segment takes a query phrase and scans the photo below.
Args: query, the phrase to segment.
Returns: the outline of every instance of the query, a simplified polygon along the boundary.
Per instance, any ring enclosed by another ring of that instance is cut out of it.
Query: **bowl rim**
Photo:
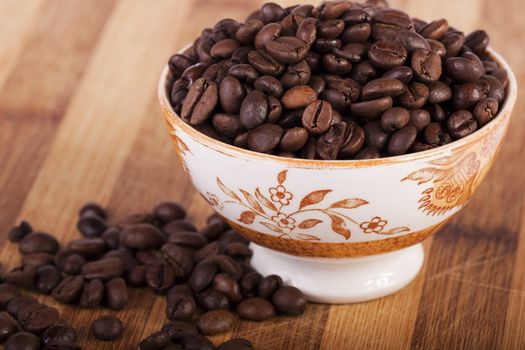
[[[445,145],[428,150],[396,156],[373,159],[353,160],[327,160],[295,158],[289,158],[268,154],[261,153],[237,147],[214,139],[202,133],[182,120],[172,108],[168,94],[166,82],[170,74],[169,66],[166,64],[162,71],[158,85],[158,97],[165,120],[171,128],[180,130],[195,141],[208,148],[226,155],[257,161],[270,161],[287,166],[306,168],[346,168],[367,167],[379,165],[389,165],[414,161],[429,158],[444,156],[478,141],[487,134],[498,128],[503,121],[509,119],[517,98],[517,83],[515,75],[508,63],[496,51],[489,47],[487,52],[496,62],[501,67],[506,69],[508,77],[507,92],[505,100],[496,117],[484,126],[470,135]],[[190,44],[178,52],[183,52]]]

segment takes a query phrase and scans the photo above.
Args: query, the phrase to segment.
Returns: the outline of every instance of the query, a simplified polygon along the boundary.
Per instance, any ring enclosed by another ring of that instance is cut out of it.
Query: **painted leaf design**
[[[243,223],[246,224],[252,224],[257,214],[255,212],[251,211],[246,211],[242,212],[239,219],[238,220]]]
[[[279,184],[281,184],[282,185],[286,179],[287,175],[287,170],[282,170],[284,171],[279,172],[278,176],[278,180]]]
[[[300,233],[296,235],[299,239],[307,241],[320,241],[320,239],[318,237],[311,235]]]
[[[264,211],[260,204],[257,201],[251,194],[244,190],[240,189],[240,191],[241,191],[248,202],[253,209],[258,212],[264,214]]]
[[[262,225],[275,232],[281,233],[285,234],[285,232],[279,227],[273,224],[262,222],[261,223]]]
[[[217,183],[220,189],[227,195],[233,199],[239,202],[241,202],[241,200],[237,194],[225,186],[217,176]]]
[[[402,181],[409,180],[415,181],[419,185],[428,182],[432,180],[435,182],[441,181],[445,176],[445,172],[434,168],[425,168],[412,173],[406,177],[402,179]]]
[[[327,193],[331,192],[333,190],[319,190],[310,193],[303,198],[300,203],[299,209],[302,209],[303,207],[311,205],[316,204],[322,201]]]
[[[370,203],[365,200],[358,198],[349,198],[331,204],[329,208],[340,208],[351,209],[356,208],[360,206]]]
[[[300,223],[298,226],[301,229],[307,229],[311,228],[320,223],[322,223],[322,221],[317,219],[307,219]]]
[[[330,216],[332,223],[332,230],[337,233],[341,235],[347,239],[349,239],[351,234],[350,230],[348,230],[345,223],[343,219],[336,215],[331,214],[327,214]]]
[[[399,227],[391,229],[387,231],[380,232],[380,234],[385,234],[387,235],[410,231],[411,230],[407,227],[406,227],[402,226],[404,227]]]
[[[273,210],[274,211],[278,211],[276,207],[272,202],[262,195],[262,194],[259,189],[260,188],[257,188],[255,194],[256,198],[265,206],[269,209]]]

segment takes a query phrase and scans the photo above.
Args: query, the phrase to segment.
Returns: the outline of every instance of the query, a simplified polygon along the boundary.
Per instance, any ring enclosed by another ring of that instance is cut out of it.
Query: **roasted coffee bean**
[[[355,103],[351,103],[350,110],[353,115],[361,118],[370,119],[374,119],[378,118],[387,110],[391,108],[393,104],[393,99],[389,96],[379,98]]]
[[[176,277],[181,276],[187,276],[192,270],[194,264],[193,261],[193,255],[194,251],[192,248],[182,247],[174,243],[166,243],[161,249],[162,255],[164,259],[173,269]]]
[[[280,81],[276,78],[268,75],[264,75],[256,79],[254,83],[254,88],[266,94],[279,98],[283,95],[283,87]]]
[[[245,297],[253,297],[257,295],[258,287],[261,280],[263,279],[262,275],[256,272],[252,272],[247,274],[240,280],[240,287],[242,292]]]
[[[413,52],[416,50],[421,49],[429,51],[431,48],[428,42],[424,37],[417,33],[413,31],[404,29],[399,31],[395,38],[395,40],[402,44],[409,53]]]
[[[302,292],[298,289],[292,286],[281,286],[274,292],[271,299],[273,304],[279,313],[281,313],[285,315],[294,316],[302,314],[305,310],[307,305],[307,301],[305,297]]]
[[[122,246],[133,249],[147,250],[159,248],[161,245],[165,243],[166,239],[160,230],[154,226],[149,224],[139,224],[128,227],[124,230],[121,235],[120,240]]]
[[[429,92],[428,103],[434,104],[446,102],[452,98],[452,91],[450,87],[446,84],[440,81],[433,81],[429,86]]]
[[[240,260],[244,260],[251,257],[253,253],[249,247],[242,243],[237,242],[233,242],[235,243],[228,244],[225,249],[225,254],[236,259]]]
[[[108,307],[113,310],[122,310],[128,301],[128,294],[126,284],[123,278],[115,278],[105,283],[106,298],[106,302]]]
[[[480,100],[485,97],[481,88],[479,84],[473,83],[464,83],[464,84],[457,86],[454,90],[452,101],[453,108],[456,110],[466,109],[470,109]],[[449,120],[451,117],[449,115]]]
[[[424,130],[427,125],[431,122],[431,118],[430,114],[427,110],[421,109],[415,109],[409,111],[410,117],[409,123],[407,124],[414,126],[418,132]]]
[[[429,94],[429,90],[427,86],[421,83],[413,82],[406,88],[404,93],[399,96],[398,100],[401,106],[408,109],[413,109],[422,108],[428,100]]]
[[[208,240],[202,235],[198,233],[189,231],[183,231],[170,235],[167,242],[175,243],[181,246],[189,247],[194,248],[200,248],[208,244]]]
[[[183,349],[188,350],[214,350],[215,348],[212,342],[203,336],[199,334],[194,334],[196,335],[191,335],[182,339],[182,343]],[[143,349],[146,350],[148,349]]]
[[[4,343],[8,338],[19,330],[19,327],[16,321],[7,313],[3,311],[1,312],[0,313],[0,343]]]
[[[417,129],[411,125],[407,125],[393,133],[390,138],[387,148],[388,154],[393,156],[405,154],[415,141],[417,134]]]
[[[81,275],[85,278],[89,280],[94,279],[99,279],[103,281],[106,281],[122,275],[124,271],[124,265],[121,259],[114,257],[107,257],[99,260],[87,263],[82,267],[81,271]]]
[[[146,281],[149,287],[158,293],[165,293],[175,282],[175,274],[172,268],[165,264],[156,264],[148,266],[146,273]]]
[[[338,38],[344,29],[345,25],[344,21],[340,19],[332,19],[330,20],[326,20],[319,23],[317,27],[317,33],[319,37],[326,38]]]
[[[355,155],[362,147],[365,141],[365,133],[363,128],[359,126],[354,122],[348,122],[347,125],[346,137],[342,147],[339,152],[338,156],[343,159],[347,159]]]
[[[217,265],[214,261],[206,260],[199,263],[193,270],[189,280],[188,279],[188,284],[194,292],[199,292],[203,290],[212,283],[214,278],[218,271]]]
[[[441,59],[439,55],[433,51],[422,49],[416,49],[412,54],[411,63],[411,67],[414,73],[417,78],[424,83],[428,84],[438,80],[440,78],[442,71]]]
[[[95,237],[93,238],[89,238],[71,241],[68,245],[68,249],[73,253],[79,254],[87,258],[94,258],[98,256],[103,254],[106,250],[106,242],[101,238]]]
[[[283,74],[285,70],[285,65],[279,62],[274,59],[264,51],[255,50],[248,53],[248,61],[260,74],[265,75],[269,75],[277,77]]]
[[[240,290],[240,286],[235,279],[224,273],[219,273],[214,277],[213,284],[213,288],[227,296],[231,303],[235,303],[239,302],[242,298],[242,294]]]
[[[180,220],[186,218],[186,211],[179,203],[173,202],[160,202],[153,210],[153,214],[155,218],[159,220],[164,224],[166,224],[175,220]]]
[[[43,345],[47,345],[61,343],[75,343],[77,339],[77,333],[75,329],[69,326],[65,325],[61,325],[57,324],[47,328],[41,336],[41,338]]]
[[[15,268],[8,273],[4,277],[4,281],[11,284],[27,289],[31,289],[33,286],[33,284],[36,274],[37,267],[33,265],[25,265],[20,267]]]
[[[242,300],[237,307],[237,313],[241,318],[250,320],[255,321],[262,321],[270,318],[275,315],[275,309],[273,305],[267,300],[263,298],[257,297],[253,297]]]
[[[232,55],[230,60],[233,65],[241,64],[245,64],[248,63],[248,56],[249,52],[253,50],[253,47],[249,46],[242,46],[235,50]]]
[[[235,338],[227,341],[220,345],[217,349],[218,350],[253,350],[254,348],[251,342],[246,339],[239,338]]]
[[[451,142],[451,138],[449,134],[442,128],[441,124],[434,122],[432,122],[425,128],[424,133],[424,138],[427,143],[435,147],[444,145]]]
[[[393,97],[398,96],[404,92],[405,88],[404,84],[400,80],[389,78],[379,78],[369,82],[365,85],[363,87],[361,91],[361,98],[364,100],[368,100],[375,99],[386,96],[390,96]]]
[[[306,60],[303,60],[294,65],[290,65],[287,69],[281,78],[280,82],[282,83],[282,86],[280,84],[274,87],[270,85],[266,90],[270,90],[267,92],[257,87],[258,83],[253,85],[260,90],[273,95],[278,98],[280,98],[283,92],[283,86],[288,89],[295,86],[300,85],[306,85],[310,81],[311,75],[311,69]],[[279,94],[274,93],[275,89]]]
[[[217,104],[218,96],[217,86],[215,82],[201,78],[196,80],[190,89],[182,107],[181,116],[183,120],[194,126],[203,123],[211,114]]]
[[[214,289],[207,289],[198,294],[196,299],[199,306],[206,311],[220,309],[229,309],[229,301],[226,295]]]
[[[264,25],[264,23],[257,19],[246,21],[246,22],[240,26],[235,35],[235,38],[240,42],[245,45],[251,45],[254,41],[257,34],[261,29]]]
[[[170,338],[168,333],[164,331],[159,331],[152,334],[140,342],[139,347],[142,350],[161,350],[170,344]]]
[[[273,96],[268,96],[268,113],[267,122],[270,123],[277,123],[279,120],[281,116],[283,109],[283,108],[279,99]]]
[[[268,53],[272,58],[279,62],[286,64],[295,64],[301,61],[306,58],[308,51],[308,47],[306,43],[302,40],[296,37],[292,36],[283,36],[268,42],[265,46]]]
[[[341,75],[349,73],[352,69],[352,65],[351,61],[343,57],[339,57],[333,54],[327,54],[323,56],[322,61],[323,65],[328,72],[336,74],[341,74]]]
[[[330,2],[326,2],[321,4],[313,9],[312,10],[312,14],[313,16],[322,20],[334,19],[340,17],[344,13],[351,8],[352,4],[346,1],[334,1]]]
[[[377,67],[383,69],[389,69],[393,68],[397,66],[403,65],[407,58],[407,51],[400,43],[392,41],[384,40],[379,40],[372,44],[368,52],[368,57],[371,63]]]
[[[221,246],[218,242],[211,242],[197,251],[194,256],[194,260],[196,263],[201,261],[205,259],[206,258],[214,256],[221,254],[223,250]]]
[[[238,280],[243,276],[242,270],[238,262],[228,256],[224,255],[217,255],[209,259],[216,263],[220,271],[227,274],[232,277],[236,280]],[[223,241],[224,245],[226,246],[232,243],[245,243],[241,241]]]
[[[465,39],[465,45],[467,46],[478,55],[485,53],[489,43],[489,38],[487,34],[484,30],[476,30],[468,35]]]
[[[240,122],[242,126],[248,129],[252,129],[264,123],[267,117],[268,113],[268,100],[266,96],[260,91],[254,90],[246,96],[241,105],[240,110]]]
[[[380,151],[373,147],[364,147],[356,154],[354,159],[358,160],[375,159],[380,157],[381,156]]]
[[[465,36],[461,33],[450,33],[452,34],[448,34],[443,37],[440,42],[445,46],[446,50],[445,58],[453,57],[458,55],[460,52],[463,46],[465,40]]]
[[[299,127],[295,127],[287,130],[284,133],[280,143],[280,149],[284,151],[290,152],[294,152],[298,151],[305,145],[308,138],[308,132],[306,129]]]
[[[103,219],[97,215],[91,214],[85,214],[81,216],[77,222],[77,228],[81,234],[87,237],[99,236],[107,229],[107,225]]]
[[[180,219],[182,220],[175,220],[168,223],[162,227],[162,231],[168,235],[183,231],[192,231],[196,232],[197,230],[194,224],[188,220],[184,219]]]
[[[9,283],[1,283],[0,286],[0,309],[5,309],[8,303],[15,298],[20,296],[21,294],[19,287]]]
[[[204,335],[213,335],[221,333],[226,331],[230,329],[233,325],[236,319],[235,315],[227,310],[221,309],[209,311],[203,314],[197,323],[197,327],[200,333]]]
[[[104,258],[117,258],[121,260],[123,264],[125,273],[126,272],[130,270],[130,269],[138,264],[138,262],[133,255],[131,251],[125,248],[118,248],[120,249],[110,251],[106,253],[103,257]]]
[[[261,10],[260,15],[261,19],[264,23],[277,22],[283,19],[286,15],[287,14],[285,10],[280,6],[274,3],[265,3],[261,8]]]
[[[480,67],[470,60],[462,57],[450,57],[445,62],[445,68],[448,75],[456,82],[460,83],[473,82],[477,82],[484,72],[480,68]]]
[[[170,69],[176,76],[180,76],[187,68],[196,63],[194,59],[187,55],[181,54],[174,54],[176,55],[171,56],[168,62]]]
[[[315,91],[311,87],[307,85],[297,85],[286,91],[282,97],[281,102],[284,108],[289,109],[293,109],[306,107],[317,99],[317,95]]]
[[[427,39],[427,41],[430,47],[430,50],[439,55],[440,58],[442,58],[446,57],[446,53],[447,53],[445,45],[441,42],[436,40],[431,39]]]
[[[496,99],[498,103],[502,103],[505,97],[505,90],[503,85],[495,76],[489,75],[484,75],[481,77],[481,81],[488,83],[489,89],[487,96],[487,97],[491,98]]]
[[[194,325],[188,322],[182,321],[172,321],[167,323],[163,326],[161,330],[168,333],[172,341],[179,343],[183,339],[190,336],[196,335],[198,334],[197,329]]]
[[[367,41],[370,36],[371,32],[371,27],[370,23],[359,23],[350,25],[345,28],[340,37],[343,43],[356,42],[362,43]]]
[[[401,107],[394,107],[384,112],[381,117],[381,127],[387,132],[393,132],[397,130],[402,128],[408,124],[410,120],[410,113],[405,109]]]
[[[12,316],[16,318],[17,317],[20,310],[21,309],[26,306],[31,304],[35,304],[39,302],[34,298],[30,296],[19,296],[21,297],[17,297],[12,300],[7,304],[6,311]]]
[[[257,79],[259,75],[255,69],[255,68],[248,64],[236,64],[231,67],[228,72],[229,75],[237,79],[242,83],[251,84]]]
[[[55,258],[54,256],[47,253],[34,253],[30,254],[27,254],[22,256],[21,264],[24,265],[30,265],[41,266],[45,265],[54,264]]]
[[[30,224],[26,221],[22,220],[19,225],[14,227],[9,230],[8,235],[8,239],[12,242],[18,243],[19,242],[25,237],[32,232],[32,228]]]
[[[337,49],[340,49],[342,45],[342,41],[339,39],[335,39],[317,38],[314,43],[313,46],[317,53],[321,55],[328,54],[332,52]],[[314,70],[313,67],[312,70]]]
[[[126,281],[130,286],[137,287],[143,287],[147,285],[146,278],[146,276],[147,266],[143,265],[136,265],[138,266],[134,266],[131,270],[129,270],[126,276]]]
[[[166,314],[168,319],[173,321],[178,320],[187,321],[192,319],[196,311],[196,304],[195,300],[192,295],[186,295],[174,293],[173,294],[171,289],[167,296],[167,301]]]
[[[349,72],[351,67],[351,63],[359,63],[366,58],[368,49],[368,45],[361,43],[349,43],[339,48],[334,48],[333,53],[336,57],[343,58],[350,62],[350,63],[342,62],[342,66],[340,70],[335,69],[331,69],[326,63],[325,68],[330,72],[337,74],[345,74]],[[324,64],[324,58],[323,61]],[[331,64],[334,65],[334,63]]]
[[[31,333],[27,332],[19,332],[10,336],[7,340],[4,345],[4,350],[37,350],[41,349],[40,342],[39,338],[35,335]]]
[[[67,274],[76,275],[80,273],[81,269],[86,263],[86,259],[81,255],[73,252],[69,250],[64,250],[58,252],[55,258],[55,264],[59,270]],[[101,242],[105,245],[103,241]]]
[[[446,33],[449,28],[448,23],[446,19],[439,19],[429,23],[419,30],[419,32],[423,37],[436,40],[440,40]]]
[[[117,229],[122,230],[123,230],[131,226],[134,226],[138,224],[143,224],[145,223],[152,224],[154,220],[154,216],[149,213],[139,213],[135,214],[129,215],[122,220],[117,223]]]
[[[282,286],[283,282],[281,277],[276,275],[271,275],[264,277],[260,282],[258,288],[258,296],[266,299],[270,299],[273,294],[278,288]]]
[[[72,303],[79,297],[82,292],[84,282],[83,281],[83,277],[79,276],[65,276],[62,280],[52,291],[51,295],[52,295],[54,299],[61,303],[66,304]]]
[[[139,263],[145,265],[151,265],[158,264],[163,262],[161,255],[156,251],[155,250],[151,250],[149,251],[140,251],[135,254],[135,257],[138,262]]]
[[[83,205],[79,211],[78,215],[79,217],[92,216],[96,216],[104,220],[106,219],[107,215],[106,211],[100,204],[92,202]]]
[[[223,109],[226,113],[234,114],[238,114],[240,110],[242,102],[245,96],[245,92],[244,88],[241,83],[238,79],[232,76],[226,76],[221,82],[219,88],[219,98],[220,104]],[[176,220],[175,218],[170,220],[166,220],[165,222]]]
[[[55,266],[51,265],[44,265],[37,268],[35,282],[35,288],[42,293],[46,294],[50,294],[61,281],[62,280],[62,276],[59,270]]]
[[[312,76],[308,82],[308,85],[319,95],[322,93],[326,86],[326,82],[325,81],[321,76],[315,75],[313,76]]]
[[[369,62],[371,61],[366,60],[359,63],[355,65],[350,73],[350,77],[361,85],[365,85],[369,81],[375,78],[378,74],[377,69]]]
[[[386,147],[390,136],[381,126],[381,121],[372,121],[364,124],[365,136],[366,144],[380,151],[384,150]]]
[[[343,123],[334,124],[329,128],[327,132],[320,136],[317,141],[316,150],[317,154],[320,159],[327,160],[335,160],[338,154],[346,139],[346,125],[343,121]]]
[[[228,38],[221,40],[217,42],[211,47],[210,52],[211,56],[215,58],[230,58],[232,54],[235,50],[241,46],[241,43],[234,39]]]
[[[274,124],[263,124],[252,130],[248,136],[248,145],[249,149],[255,151],[263,153],[268,153],[279,145],[283,132],[282,127]]]
[[[308,105],[308,106],[304,111],[302,115],[302,125],[310,132],[314,134],[321,134],[327,131],[330,126],[332,122],[333,114],[331,104],[321,100],[318,100]]]
[[[477,129],[477,124],[472,113],[466,110],[460,110],[455,112],[451,115],[447,121],[447,129],[450,135],[454,139],[459,139],[469,135]]]
[[[96,307],[100,305],[104,296],[104,285],[102,281],[98,279],[94,279],[84,284],[83,290],[79,302],[79,306],[91,308]]]
[[[22,328],[27,331],[32,333],[39,334],[49,327],[53,325],[58,320],[59,316],[58,312],[55,308],[42,304],[35,303],[37,304],[30,304],[20,309],[17,318]]]
[[[111,250],[116,249],[119,247],[120,239],[120,231],[116,228],[111,227],[111,228],[106,229],[102,235],[101,236],[101,237],[105,243],[106,247]]]
[[[90,328],[92,333],[97,339],[105,341],[109,341],[114,340],[118,338],[122,335],[123,329],[123,325],[121,321],[117,318],[110,316],[102,316],[93,321]]]
[[[307,46],[311,46],[317,38],[317,26],[318,20],[314,18],[305,18],[299,25],[295,35],[304,42],[305,42]]]
[[[19,249],[20,253],[24,254],[43,253],[47,253],[53,255],[58,251],[59,245],[58,241],[54,237],[49,234],[40,232],[34,232],[27,235],[20,241],[19,245]]]
[[[475,106],[473,110],[473,114],[477,122],[480,127],[486,124],[495,117],[498,111],[499,106],[497,100],[493,98],[486,98],[479,101]]]

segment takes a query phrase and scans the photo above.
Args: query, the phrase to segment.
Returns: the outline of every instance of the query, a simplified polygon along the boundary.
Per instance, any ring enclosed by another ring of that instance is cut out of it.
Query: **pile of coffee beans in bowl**
[[[493,119],[504,101],[507,74],[487,52],[489,37],[485,31],[477,30],[467,35],[453,27],[444,18],[428,22],[410,16],[399,10],[389,8],[385,1],[370,1],[360,4],[349,1],[336,0],[322,3],[318,6],[300,5],[284,8],[274,3],[266,3],[243,22],[224,18],[212,28],[206,28],[190,47],[169,59],[169,67],[173,78],[170,93],[172,107],[182,120],[208,136],[228,144],[258,152],[293,158],[330,160],[339,159],[366,159],[400,155],[427,150],[444,145],[472,134]]]

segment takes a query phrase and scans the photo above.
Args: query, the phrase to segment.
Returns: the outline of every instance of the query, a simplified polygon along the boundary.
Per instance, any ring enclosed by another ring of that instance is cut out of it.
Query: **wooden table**
[[[76,211],[85,201],[98,201],[109,208],[113,219],[128,213],[149,210],[158,200],[176,199],[188,206],[191,215],[200,225],[211,210],[193,189],[177,162],[160,114],[156,96],[156,85],[161,70],[169,55],[190,41],[205,27],[224,17],[242,18],[263,1],[223,0],[69,0],[0,0],[0,220],[2,273],[19,263],[17,247],[6,240],[6,231],[24,217],[38,229],[54,233],[64,242],[78,237],[75,227]],[[217,342],[237,335],[252,340],[258,349],[470,349],[525,349],[525,215],[524,190],[525,108],[522,89],[503,148],[490,174],[472,200],[439,234],[426,242],[426,263],[418,278],[400,293],[375,301],[345,306],[311,305],[303,317],[282,318],[262,323],[241,322],[229,333],[216,337]],[[523,5],[519,0],[482,1],[478,0],[435,0],[422,2],[417,0],[396,0],[392,4],[424,19],[447,18],[453,25],[466,31],[481,27],[490,32],[494,47],[510,62],[521,84],[525,84],[525,65]],[[135,349],[139,340],[156,330],[165,322],[163,298],[146,291],[133,290],[128,308],[119,313],[126,326],[125,335],[116,343],[100,343],[89,334],[88,323],[99,315],[113,313],[107,310],[83,310],[57,305],[66,320],[80,329],[80,341],[86,349]],[[56,305],[52,299],[39,296],[43,301]]]

